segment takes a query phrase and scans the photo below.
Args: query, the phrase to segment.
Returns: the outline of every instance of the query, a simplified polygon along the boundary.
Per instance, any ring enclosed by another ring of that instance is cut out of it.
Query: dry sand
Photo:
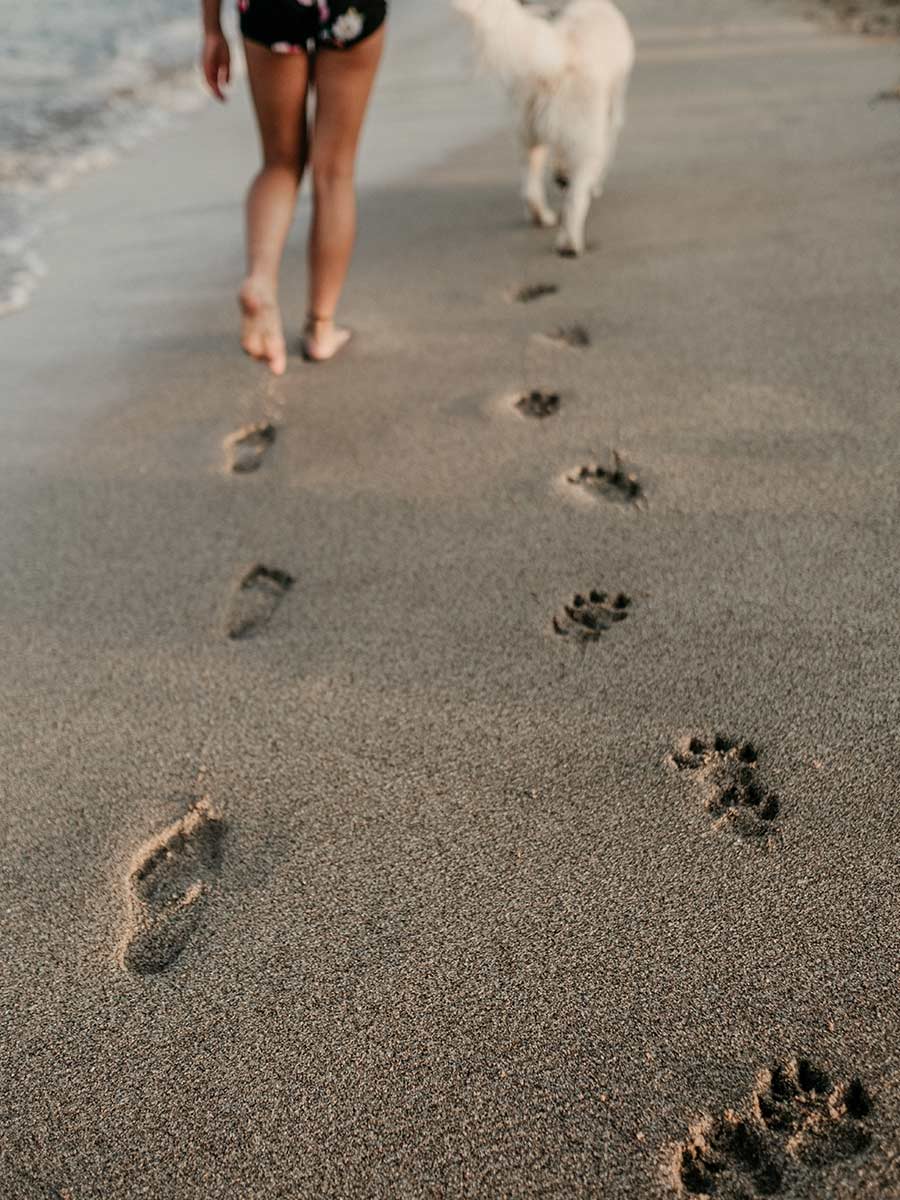
[[[491,135],[410,176],[412,127],[449,138],[456,95],[466,142],[500,113],[451,78],[385,76],[380,117],[396,114],[397,162],[377,156],[361,196],[363,230],[345,314],[358,336],[343,360],[271,381],[235,347],[239,198],[254,153],[244,105],[208,114],[82,187],[47,251],[53,273],[29,311],[0,326],[2,753],[0,1196],[5,1200],[272,1200],[283,1197],[643,1197],[775,1195],[819,1200],[900,1197],[897,514],[900,245],[896,111],[866,101],[891,79],[896,49],[829,34],[734,0],[695,0],[674,10],[634,0],[642,54],[618,170],[591,219],[589,255],[564,263],[518,217],[511,138]],[[228,436],[247,423],[271,421],[256,470],[233,474]],[[643,486],[639,507],[618,486],[565,482],[587,464],[615,473],[614,448]],[[302,313],[302,221],[288,272],[292,320]],[[513,406],[533,391],[560,398],[541,419]],[[591,344],[570,346],[545,336],[579,324]],[[559,289],[524,304],[508,297],[542,283]],[[374,114],[370,150],[387,135]]]

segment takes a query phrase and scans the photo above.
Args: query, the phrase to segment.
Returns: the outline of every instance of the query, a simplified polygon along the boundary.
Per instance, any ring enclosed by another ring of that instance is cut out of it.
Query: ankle
[[[278,293],[278,281],[262,275],[247,274],[241,286],[241,292],[246,291],[270,298],[275,299]]]

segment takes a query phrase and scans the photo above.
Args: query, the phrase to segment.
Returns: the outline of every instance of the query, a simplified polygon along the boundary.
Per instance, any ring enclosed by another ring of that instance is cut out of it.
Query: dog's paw
[[[570,229],[563,227],[557,235],[556,244],[556,250],[557,254],[563,257],[578,257],[583,253],[585,248],[583,237],[573,235]]]
[[[559,218],[558,214],[549,208],[536,205],[530,203],[526,205],[526,214],[531,223],[537,227],[542,228],[554,228],[558,226],[559,222]]]
[[[556,252],[560,257],[569,258],[578,258],[583,252],[583,246],[578,246],[567,237],[557,239],[556,248]]]

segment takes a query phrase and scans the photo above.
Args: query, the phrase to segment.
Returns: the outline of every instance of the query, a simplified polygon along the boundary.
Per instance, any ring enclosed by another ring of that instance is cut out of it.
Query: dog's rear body
[[[634,60],[634,43],[626,20],[610,0],[572,0],[553,20],[522,5],[519,0],[455,0],[456,7],[473,22],[485,65],[499,76],[521,108],[528,159],[524,196],[530,216],[541,226],[557,225],[557,217],[548,204],[545,185],[549,156],[568,182],[557,247],[562,254],[580,254],[584,248],[584,228],[592,195],[600,195],[624,119],[626,92]]]

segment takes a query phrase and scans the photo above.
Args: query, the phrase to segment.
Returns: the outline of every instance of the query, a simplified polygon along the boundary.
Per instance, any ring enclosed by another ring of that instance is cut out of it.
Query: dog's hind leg
[[[615,155],[620,135],[625,122],[626,95],[628,82],[627,76],[612,89],[610,97],[608,135],[608,152],[602,173],[594,187],[594,195],[598,196],[602,193],[605,177]]]
[[[557,240],[557,253],[567,257],[573,257],[582,254],[586,245],[584,231],[594,189],[602,184],[603,163],[594,160],[578,164],[571,177],[563,211],[561,228]]]
[[[545,181],[549,147],[545,145],[531,145],[528,151],[528,159],[523,190],[523,196],[529,216],[536,225],[543,227],[552,227],[558,224],[558,216],[550,207],[547,199]]]

